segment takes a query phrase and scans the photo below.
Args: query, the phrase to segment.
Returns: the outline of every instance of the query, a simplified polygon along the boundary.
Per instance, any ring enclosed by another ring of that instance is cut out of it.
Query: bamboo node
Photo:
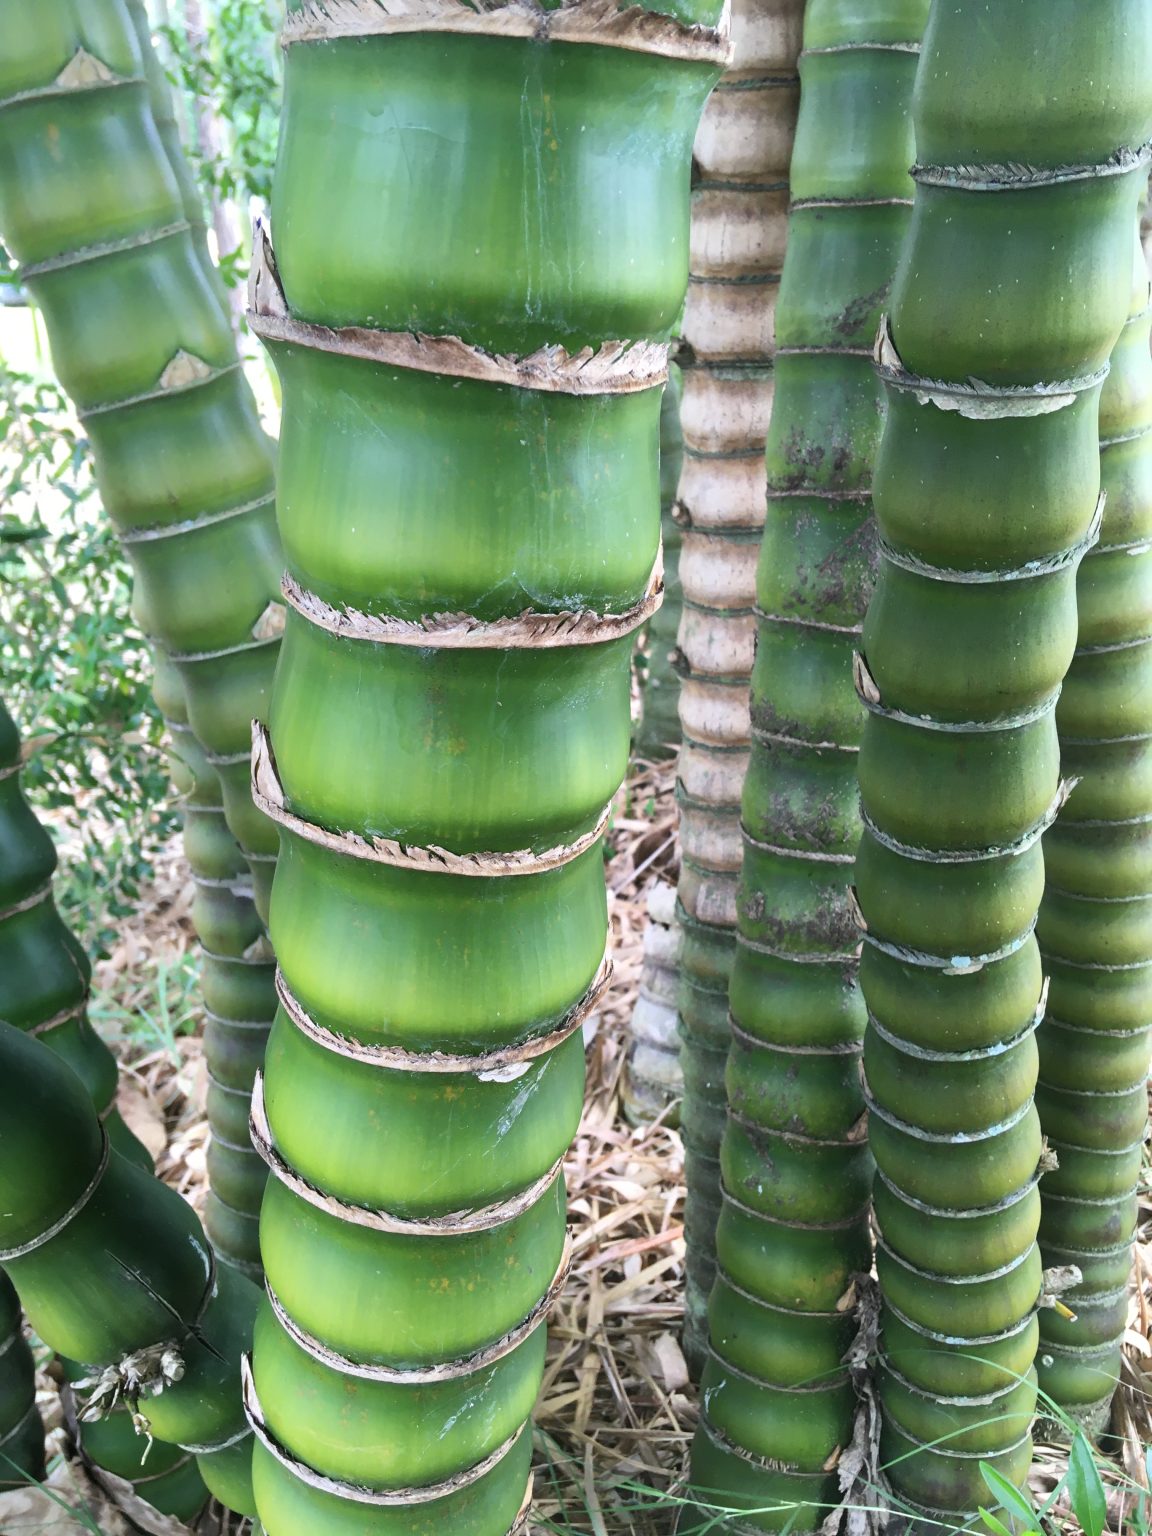
[[[881,381],[892,389],[913,395],[921,405],[932,405],[941,410],[953,411],[971,420],[999,420],[1013,418],[1033,418],[1054,413],[1073,405],[1078,395],[1102,386],[1109,373],[1108,363],[1092,374],[1081,378],[1033,385],[996,386],[974,378],[963,381],[932,380],[915,374],[905,368],[893,340],[890,317],[885,314],[882,318],[873,358]]]
[[[333,831],[310,822],[290,810],[277,772],[272,745],[267,730],[260,721],[253,721],[252,792],[255,805],[272,821],[302,839],[338,855],[428,873],[484,878],[534,875],[563,866],[584,854],[602,838],[611,818],[612,807],[609,803],[592,828],[571,843],[540,851],[527,849],[504,852],[455,853],[435,845],[420,847],[395,838]]]
[[[101,1150],[97,1165],[89,1184],[69,1208],[41,1234],[12,1248],[0,1251],[0,1264],[24,1257],[40,1248],[57,1236],[87,1207],[99,1186],[108,1168],[110,1156],[110,1144],[104,1125],[100,1121]]]
[[[291,1166],[276,1147],[265,1107],[263,1072],[257,1072],[252,1092],[250,1129],[253,1146],[267,1165],[274,1177],[297,1197],[336,1220],[374,1231],[409,1236],[453,1236],[491,1230],[512,1221],[535,1205],[548,1194],[562,1174],[563,1158],[559,1160],[529,1187],[506,1199],[476,1209],[455,1211],[425,1218],[404,1218],[386,1210],[357,1205],[319,1189]]]
[[[185,388],[210,377],[213,371],[210,365],[200,358],[184,349],[179,349],[170,360],[160,375],[159,384],[160,389],[165,391]]]
[[[256,334],[267,343],[282,342],[345,357],[464,380],[582,397],[637,393],[662,386],[667,381],[668,343],[647,341],[607,340],[595,350],[588,346],[573,354],[561,345],[544,346],[528,356],[494,355],[453,336],[375,330],[364,327],[331,328],[292,317],[284,295],[267,226],[259,218],[254,225],[252,266],[250,271],[248,320]]]
[[[282,577],[282,591],[288,605],[308,622],[341,639],[370,643],[402,645],[422,649],[549,649],[602,644],[623,637],[644,624],[661,605],[664,591],[662,554],[658,554],[641,598],[621,613],[600,613],[587,609],[547,612],[525,609],[518,614],[485,622],[466,612],[435,612],[414,620],[364,612],[347,605],[336,607],[303,587],[289,572]]]
[[[1083,536],[1072,545],[1013,568],[997,569],[963,569],[934,566],[907,551],[898,550],[879,535],[878,540],[879,554],[890,563],[917,576],[957,585],[997,584],[1046,576],[1077,565],[1099,542],[1107,498],[1107,489],[1101,489],[1092,518]],[[1141,639],[1127,644],[1147,643]]]
[[[516,1043],[476,1055],[439,1051],[414,1051],[398,1046],[364,1042],[316,1022],[294,995],[281,969],[276,970],[277,996],[293,1025],[312,1042],[346,1059],[381,1069],[439,1075],[471,1075],[484,1082],[510,1082],[524,1075],[535,1060],[554,1051],[576,1032],[601,1001],[612,978],[613,964],[607,949],[591,984],[554,1028]]]
[[[1073,182],[1127,175],[1149,164],[1150,145],[1120,146],[1105,161],[1053,167],[1038,166],[1025,162],[995,162],[983,165],[932,165],[918,163],[911,168],[910,175],[920,185],[981,192],[1012,192],[1024,190],[1040,190]]]
[[[241,1362],[243,1404],[251,1430],[268,1453],[300,1481],[317,1490],[347,1501],[377,1507],[397,1507],[427,1504],[446,1498],[474,1484],[496,1468],[514,1448],[526,1430],[526,1424],[520,1427],[491,1453],[477,1464],[435,1484],[395,1489],[376,1489],[327,1476],[295,1457],[273,1434],[268,1426],[255,1384],[250,1355],[244,1355]],[[522,1528],[523,1510],[508,1536]]]
[[[565,1288],[571,1267],[572,1243],[569,1234],[555,1275],[545,1294],[525,1319],[501,1338],[467,1356],[423,1367],[407,1368],[358,1361],[333,1350],[306,1330],[291,1317],[265,1276],[264,1287],[271,1307],[284,1331],[303,1351],[328,1368],[359,1379],[413,1385],[456,1380],[485,1369],[510,1355],[540,1327]]]
[[[118,76],[105,62],[82,47],[78,47],[68,63],[55,78],[54,85],[62,90],[84,89],[91,86],[123,83],[123,77]]]
[[[726,66],[732,58],[730,5],[726,4],[716,28],[680,22],[677,18],[636,5],[620,7],[615,0],[569,0],[552,10],[527,0],[415,0],[309,0],[287,15],[280,37],[283,47],[344,37],[391,36],[418,33],[448,33],[524,39],[542,42],[596,45]]]

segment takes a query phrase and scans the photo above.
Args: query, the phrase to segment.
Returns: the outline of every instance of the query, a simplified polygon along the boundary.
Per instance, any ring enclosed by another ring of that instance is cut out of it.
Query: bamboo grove
[[[710,1355],[702,1380],[702,1424],[693,1450],[692,1475],[703,1506],[754,1508],[763,1528],[796,1527],[797,1506],[806,1507],[805,1530],[839,1500],[836,1463],[852,1439],[856,1393],[845,1361],[857,1329],[853,1289],[870,1264],[868,1221],[871,1173],[859,1072],[865,1013],[854,974],[858,941],[849,901],[853,856],[860,831],[855,769],[863,716],[853,688],[852,655],[873,575],[871,480],[881,424],[880,392],[872,366],[872,342],[895,269],[911,199],[910,100],[927,1],[808,0],[800,61],[801,103],[791,170],[792,213],[776,318],[775,392],[767,445],[768,514],[757,578],[758,637],[751,695],[752,748],[743,801],[744,862],[739,894],[739,937],[730,990],[732,1044],[727,1065],[728,1122],[720,1152],[724,1202],[717,1235],[719,1271],[709,1307]]]
[[[266,898],[276,849],[275,831],[254,811],[248,787],[248,722],[263,711],[277,649],[279,556],[275,527],[271,453],[240,366],[218,275],[204,243],[203,216],[177,137],[166,81],[153,55],[141,0],[47,0],[33,12],[15,0],[3,0],[0,17],[0,231],[45,322],[56,373],[73,400],[93,449],[100,494],[135,569],[134,618],[152,642],[160,676],[156,696],[171,727],[180,788],[188,797],[187,854],[198,884],[195,924],[203,942],[208,1061],[213,1075],[210,1234],[223,1256],[253,1276],[259,1272],[257,1219],[265,1172],[247,1136],[248,1095],[274,1010],[273,965],[254,901],[253,878]]]
[[[44,1476],[43,1440],[22,1318],[65,1363],[84,1453],[184,1520],[212,1493],[270,1536],[512,1536],[529,1529],[533,1408],[545,1373],[546,1318],[569,1269],[563,1164],[584,1104],[584,1030],[610,984],[604,841],[632,745],[631,661],[638,634],[663,651],[661,540],[675,469],[669,339],[682,329],[680,748],[685,1345],[702,1406],[679,1532],[829,1531],[843,1502],[890,1501],[912,1532],[980,1530],[986,1465],[1023,1488],[1036,1420],[1104,1433],[1119,1371],[1147,1116],[1152,699],[1152,306],[1136,233],[1152,135],[1152,16],[1143,0],[861,0],[689,0],[666,12],[581,0],[546,9],[511,0],[289,0],[282,38],[286,88],[270,226],[256,228],[248,317],[277,369],[284,409],[276,469],[245,380],[170,99],[139,0],[0,0],[0,221],[93,449],[102,496],[135,567],[135,618],[152,643],[202,942],[212,1189],[204,1223],[156,1179],[115,1111],[115,1062],[86,1019],[89,964],[51,903],[55,850],[21,793],[17,731],[0,708],[0,1431],[6,1481]]]
[[[681,864],[679,920],[682,928],[680,1010],[686,1193],[685,1352],[694,1375],[702,1366],[706,1344],[706,1306],[715,1275],[715,1233],[720,1207],[719,1147],[725,1114],[724,1071],[728,1042],[727,993],[735,942],[737,882],[741,859],[739,804],[749,745],[748,693],[755,636],[754,593],[757,551],[764,520],[764,446],[772,394],[773,313],[787,230],[787,171],[797,108],[796,58],[800,48],[803,0],[732,0],[734,55],[728,72],[707,105],[694,148],[690,279],[683,324],[683,466],[674,514],[682,529],[680,572],[683,601],[678,650],[682,744],[678,762]]]

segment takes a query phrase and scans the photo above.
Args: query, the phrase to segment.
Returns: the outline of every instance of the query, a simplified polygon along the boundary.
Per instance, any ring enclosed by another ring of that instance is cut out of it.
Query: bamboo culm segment
[[[680,422],[681,386],[679,369],[673,364],[661,404],[660,431],[660,469],[661,529],[664,575],[664,601],[648,624],[643,641],[642,712],[635,745],[641,758],[658,762],[674,754],[680,739],[678,657],[676,646],[682,607],[682,594],[679,569],[682,534],[674,514],[683,457],[683,437]]]
[[[248,1127],[252,1089],[264,1055],[277,1004],[274,957],[255,904],[250,868],[226,823],[220,779],[187,721],[182,682],[175,668],[157,650],[154,696],[169,731],[169,770],[182,807],[185,854],[197,888],[191,918],[201,945],[200,980],[206,1016],[203,1039],[208,1076],[207,1115],[212,1135],[208,1150],[209,1187],[203,1212],[206,1231],[219,1257],[256,1281],[260,1279],[259,1212],[268,1171],[251,1143]]]
[[[644,943],[644,960],[637,999],[630,1022],[628,1052],[622,1086],[623,1112],[632,1124],[646,1123],[663,1113],[670,1124],[678,1124],[678,1110],[669,1108],[683,1095],[683,1080],[679,1062],[678,1013],[680,930],[675,911],[676,891],[660,880],[649,890]],[[676,641],[682,608],[679,574],[680,530],[673,516],[683,457],[683,443],[680,416],[681,389],[679,368],[672,364],[661,405],[660,428],[661,533],[664,571],[664,602],[648,623],[643,644],[646,654],[641,673],[642,717],[635,745],[639,757],[658,763],[674,753],[680,734]]]
[[[118,1071],[114,1055],[92,1027],[87,1014],[91,966],[77,939],[62,921],[52,896],[52,880],[58,864],[55,846],[25,798],[20,783],[21,743],[14,721],[0,701],[0,1019],[39,1038],[76,1073],[83,1082],[114,1147],[141,1167],[152,1168],[148,1152],[123,1123],[116,1105]]]
[[[107,1136],[81,1081],[47,1046],[6,1024],[0,1024],[0,1081],[3,1085],[3,1113],[0,1117],[0,1259],[35,1333],[51,1348],[87,1367],[84,1401],[93,1413],[122,1399],[143,1415],[156,1439],[193,1451],[207,1488],[231,1510],[252,1514],[251,1437],[246,1433],[240,1393],[239,1356],[249,1346],[258,1293],[252,1284],[215,1260],[195,1214],[177,1194],[108,1146]]]
[[[600,27],[583,42],[506,33],[522,12],[417,5],[400,24],[374,6],[338,17],[365,35],[328,38],[322,3],[289,8],[284,113],[274,197],[276,253],[260,238],[252,288],[254,326],[268,341],[284,392],[279,514],[294,596],[255,786],[283,826],[271,911],[282,1001],[253,1113],[255,1132],[273,1170],[261,1217],[268,1300],[259,1320],[248,1393],[260,1520],[276,1536],[396,1536],[449,1528],[456,1536],[504,1536],[526,1519],[531,1441],[526,1426],[542,1375],[545,1313],[565,1271],[565,1195],[559,1165],[580,1118],[584,1075],[581,1024],[603,987],[606,913],[600,826],[630,757],[630,655],[659,548],[658,438],[664,351],[686,284],[690,142],[719,68],[718,7],[688,16],[699,28],[653,13]],[[600,12],[579,3],[553,14],[560,33],[591,22]],[[332,163],[358,166],[356,186],[331,175]],[[642,47],[614,46],[621,25]]]
[[[1152,839],[1152,754],[1152,474],[1152,370],[1148,275],[1137,239],[1130,316],[1114,350],[1100,405],[1100,461],[1106,500],[1099,544],[1085,557],[1078,574],[1078,643],[1056,713],[1064,772],[1080,782],[1044,841],[1046,884],[1037,933],[1050,988],[1039,1035],[1039,1121],[1060,1165],[1042,1179],[1040,1245],[1046,1266],[1076,1265],[1083,1280],[1063,1297],[1074,1319],[1048,1310],[1041,1315],[1038,1372],[1041,1387],[1065,1415],[1094,1435],[1106,1429],[1119,1370],[1137,1209],[1136,1188],[1145,1139],[1152,975]]]
[[[0,701],[0,1018],[38,1037],[80,1077],[113,1145],[132,1162],[150,1171],[150,1155],[122,1121],[116,1104],[118,1069],[111,1051],[92,1028],[87,1011],[91,966],[83,950],[56,910],[51,887],[58,861],[55,846],[24,797],[20,782],[21,744],[15,724]],[[23,1336],[19,1306],[6,1282],[0,1282],[0,1453],[5,1459],[0,1481],[11,1481],[12,1465],[36,1480],[44,1474],[44,1431],[36,1406],[33,1361]]]
[[[680,918],[683,928],[680,1024],[684,1095],[681,1120],[686,1162],[686,1312],[684,1344],[689,1367],[698,1377],[706,1355],[708,1297],[716,1274],[715,1236],[720,1210],[719,1148],[725,1113],[724,1068],[728,1046],[727,995],[735,948],[737,882],[741,865],[740,802],[750,745],[749,686],[755,640],[755,570],[764,516],[764,448],[772,396],[776,301],[787,235],[788,171],[798,100],[797,58],[801,45],[804,0],[734,0],[734,57],[728,72],[708,103],[694,147],[690,280],[682,331],[684,461],[674,514],[681,529],[680,573],[683,603],[678,650],[682,736],[677,788],[681,840]]]
[[[677,1125],[679,1120],[677,1101],[683,1094],[683,1080],[680,1067],[677,1007],[681,934],[676,917],[676,893],[673,887],[658,879],[648,891],[643,957],[637,996],[629,1024],[628,1049],[621,1091],[622,1110],[631,1125],[644,1125],[662,1115],[666,1124]]]
[[[911,96],[928,0],[808,1],[800,66],[801,99],[791,171],[792,213],[776,318],[775,389],[766,450],[768,511],[757,579],[757,649],[751,696],[752,744],[742,810],[745,851],[738,897],[739,936],[730,988],[732,1039],[726,1074],[728,1120],[721,1148],[722,1198],[701,1424],[692,1453],[692,1482],[703,1529],[718,1508],[732,1510],[749,1530],[816,1530],[842,1496],[838,1468],[853,1435],[857,1396],[846,1359],[856,1334],[856,1277],[871,1267],[868,1213],[872,1176],[859,1069],[866,1014],[855,974],[858,938],[848,897],[860,824],[856,763],[864,716],[853,686],[852,655],[875,573],[870,486],[882,423],[882,394],[872,366],[872,342],[891,285],[911,207]]]
[[[1152,126],[1152,14],[1133,0],[1112,0],[1086,20],[1072,0],[989,8],[979,0],[953,0],[931,9],[915,91],[916,189],[912,220],[877,355],[889,405],[873,486],[882,560],[863,632],[857,684],[868,711],[858,766],[865,830],[856,859],[856,892],[866,934],[860,977],[869,1017],[864,1054],[880,1239],[882,1456],[898,1503],[926,1528],[981,1529],[982,1462],[1022,1485],[1030,1463],[1042,1263],[1037,1237],[1043,1142],[1036,1107],[1036,1024],[1043,1010],[1043,966],[1034,928],[1045,881],[1040,837],[1064,799],[1054,705],[1076,645],[1076,567],[1096,536],[1100,473],[1096,418],[1108,359],[1129,313],[1132,226],[1146,171],[1140,152]]]
[[[35,1365],[31,1349],[24,1335],[22,1314],[18,1297],[7,1278],[0,1272],[0,1458],[0,1490],[22,1486],[43,1480],[45,1473],[45,1431],[36,1400]]]
[[[273,967],[252,901],[265,910],[277,846],[275,830],[251,805],[247,760],[251,717],[264,714],[281,620],[271,452],[241,370],[220,282],[204,241],[203,213],[179,142],[164,74],[151,49],[146,16],[138,0],[49,0],[33,17],[13,0],[0,0],[0,228],[44,317],[58,376],[73,400],[93,446],[99,489],[135,571],[134,617],[151,640],[159,676],[155,692],[173,735],[178,788],[187,797],[186,847],[199,890],[193,918],[205,949],[206,1053],[212,1085],[209,1231],[222,1256],[253,1274],[258,1270],[258,1207],[265,1176],[248,1143],[246,1098],[274,1010]]]

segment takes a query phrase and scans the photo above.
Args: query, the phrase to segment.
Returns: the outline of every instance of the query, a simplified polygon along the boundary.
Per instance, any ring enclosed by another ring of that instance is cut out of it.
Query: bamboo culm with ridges
[[[853,1436],[857,1396],[846,1358],[858,1331],[855,1287],[872,1262],[868,1218],[872,1172],[859,1074],[865,1012],[856,977],[858,938],[848,894],[861,823],[855,768],[864,715],[854,690],[852,656],[875,570],[870,483],[882,426],[882,393],[872,365],[873,339],[897,264],[912,201],[911,95],[928,0],[808,0],[800,61],[801,99],[791,171],[792,213],[776,319],[775,389],[766,450],[768,511],[757,579],[758,638],[751,696],[752,747],[743,800],[744,859],[738,898],[739,935],[730,993],[732,1041],[727,1067],[728,1120],[721,1151],[723,1206],[717,1233],[718,1276],[709,1305],[709,1357],[702,1380],[702,1420],[692,1452],[692,1486],[706,1527],[712,1508],[733,1509],[746,1530],[815,1530],[842,1495],[837,1468]]]
[[[681,386],[679,368],[672,364],[661,405],[660,448],[661,529],[664,575],[663,602],[646,627],[643,644],[645,656],[641,680],[641,715],[635,747],[641,758],[657,763],[675,755],[680,741],[679,698],[676,646],[682,610],[682,598],[679,563],[682,533],[674,514],[683,457],[683,440],[680,422]]]
[[[284,393],[279,508],[291,603],[267,735],[257,732],[254,785],[283,830],[270,914],[282,995],[253,1124],[273,1170],[260,1222],[267,1286],[248,1384],[259,1517],[273,1536],[396,1536],[447,1529],[455,1536],[501,1536],[527,1521],[531,1437],[525,1428],[542,1378],[546,1311],[565,1270],[565,1200],[559,1165],[580,1118],[584,1078],[581,1026],[605,981],[604,810],[628,767],[633,636],[657,601],[659,413],[668,339],[686,286],[690,144],[725,54],[718,4],[672,17],[582,1],[551,12],[421,2],[405,10],[318,2],[290,6],[285,32],[286,92],[273,201],[276,252],[261,235],[253,267],[252,324],[269,344]]]
[[[36,1399],[35,1364],[30,1345],[24,1335],[23,1320],[18,1297],[7,1278],[0,1271],[0,1490],[22,1486],[43,1480],[46,1471],[45,1430]]]
[[[118,1071],[113,1054],[92,1028],[87,1012],[91,967],[84,951],[59,915],[50,889],[58,861],[54,844],[27,802],[20,783],[21,743],[14,722],[0,701],[0,1018],[38,1037],[81,1078],[114,1146],[138,1166],[151,1169],[149,1154],[123,1122],[116,1105]],[[33,1360],[22,1333],[20,1313],[9,1287],[0,1278],[0,1455],[7,1459],[0,1469],[0,1481],[9,1482],[10,1463],[34,1479],[44,1476],[44,1431],[35,1403]]]
[[[1079,629],[1077,649],[1056,712],[1064,774],[1078,779],[1075,792],[1044,839],[1046,884],[1037,933],[1049,985],[1046,1014],[1038,1032],[1040,1124],[1059,1165],[1041,1180],[1040,1246],[1046,1267],[1077,1266],[1082,1280],[1062,1297],[1073,1317],[1047,1309],[1040,1317],[1039,1383],[1058,1410],[1095,1436],[1107,1427],[1120,1366],[1146,1123],[1152,984],[1152,382],[1148,274],[1137,238],[1131,314],[1111,358],[1100,407],[1100,456],[1105,502],[1100,541],[1081,563],[1077,587]],[[1049,1413],[1048,1434],[1067,1429]]]
[[[37,1336],[67,1359],[85,1363],[89,1374],[76,1386],[90,1414],[124,1400],[142,1417],[155,1438],[193,1452],[206,1485],[226,1506],[242,1514],[253,1514],[250,1435],[245,1424],[240,1389],[240,1356],[249,1344],[259,1292],[228,1266],[218,1266],[193,1209],[173,1190],[112,1148],[81,1079],[41,1041],[0,1022],[0,1261]]]
[[[15,723],[0,701],[0,1019],[39,1038],[76,1073],[85,1086],[114,1147],[135,1163],[150,1170],[151,1158],[123,1121],[116,1106],[118,1068],[111,1050],[91,1026],[87,1011],[92,967],[81,945],[59,916],[51,889],[58,861],[54,842],[28,803],[21,786],[22,747]]]
[[[251,803],[247,759],[251,716],[263,713],[282,621],[271,452],[240,367],[218,274],[205,247],[202,210],[180,149],[166,88],[138,0],[50,0],[35,10],[3,0],[0,17],[6,52],[0,66],[0,228],[45,319],[56,369],[92,442],[99,489],[135,571],[134,615],[152,643],[160,676],[155,690],[183,757],[193,756],[185,841],[198,889],[195,918],[205,948],[206,1054],[212,1078],[212,1191],[205,1219],[222,1256],[254,1275],[259,1269],[257,1213],[266,1173],[246,1144],[247,1095],[274,1009],[273,967],[252,896],[265,906],[278,840]]]
[[[176,669],[157,652],[154,694],[169,733],[169,771],[180,800],[184,831],[184,852],[194,878],[193,926],[200,941],[200,985],[205,1014],[203,1042],[208,1079],[207,1116],[211,1132],[207,1156],[208,1187],[204,1209],[205,1227],[220,1256],[252,1279],[260,1279],[259,1212],[267,1177],[266,1167],[251,1143],[248,1127],[252,1089],[263,1060],[277,1004],[274,957],[255,904],[250,868],[228,827],[219,777],[187,721],[182,687]]]
[[[683,608],[679,640],[682,740],[677,783],[682,863],[679,916],[683,929],[680,1023],[684,1092],[686,1287],[685,1354],[695,1375],[702,1368],[707,1338],[706,1306],[715,1275],[715,1231],[720,1209],[719,1147],[725,1115],[724,1070],[728,1046],[727,993],[735,946],[736,891],[741,861],[740,800],[750,747],[748,700],[755,634],[755,569],[764,517],[764,450],[773,385],[774,311],[787,234],[788,172],[799,90],[796,63],[801,44],[803,0],[733,0],[733,64],[708,103],[694,149],[690,283],[682,330],[684,462],[675,513],[682,530],[680,568]]]
[[[679,1062],[678,1013],[680,927],[675,916],[675,890],[658,880],[649,892],[644,941],[644,959],[637,998],[629,1024],[629,1037],[621,1093],[622,1111],[631,1124],[647,1123],[667,1111],[682,1096],[683,1082]],[[679,369],[673,363],[661,403],[660,434],[661,533],[664,571],[664,601],[647,625],[644,642],[646,663],[642,678],[642,715],[635,748],[640,757],[657,763],[674,755],[679,739],[679,686],[674,648],[682,609],[679,569],[680,528],[672,517],[683,457],[680,406],[681,393]],[[674,1109],[669,1123],[675,1124],[678,1118]]]
[[[1022,1485],[1031,1461],[1038,1309],[1046,1295],[1040,1252],[1038,1175],[1047,1166],[1034,1099],[1044,975],[1034,929],[1044,883],[1041,837],[1063,799],[1055,704],[1076,645],[1076,567],[1098,533],[1098,407],[1109,356],[1129,313],[1132,226],[1147,171],[1142,152],[1152,126],[1152,12],[1134,0],[1110,0],[1090,16],[1073,0],[1032,0],[991,8],[982,0],[950,0],[932,7],[915,89],[916,189],[912,223],[877,352],[889,406],[873,484],[882,561],[863,632],[857,684],[868,711],[858,764],[865,831],[856,858],[856,890],[865,938],[860,978],[869,1016],[864,1050],[883,1307],[878,1385],[883,1417],[882,1455],[898,1502],[924,1530],[982,1528],[983,1463]]]

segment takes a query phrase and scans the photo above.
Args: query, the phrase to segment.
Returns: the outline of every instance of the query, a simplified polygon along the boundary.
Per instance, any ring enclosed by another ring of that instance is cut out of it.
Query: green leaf
[[[979,1512],[987,1528],[996,1536],[1012,1536],[1012,1532],[1000,1519],[982,1506]]]
[[[1091,1447],[1083,1431],[1078,1429],[1070,1450],[1067,1482],[1069,1497],[1072,1509],[1084,1530],[1085,1536],[1102,1536],[1107,1522],[1107,1500],[1104,1485]]]
[[[983,1479],[1002,1509],[1014,1518],[1024,1522],[1027,1536],[1043,1536],[1037,1529],[1035,1510],[1025,1495],[991,1466],[981,1461],[980,1469]]]

